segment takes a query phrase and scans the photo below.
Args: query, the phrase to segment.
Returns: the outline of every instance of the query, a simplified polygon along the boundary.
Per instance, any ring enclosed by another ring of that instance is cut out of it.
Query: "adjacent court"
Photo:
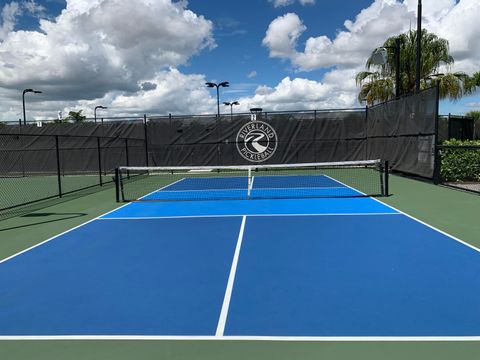
[[[327,175],[267,177],[235,177],[183,178],[150,193],[139,202],[131,203],[0,263],[0,337],[5,338],[23,338],[73,336],[94,338],[123,337],[242,339],[283,339],[402,338],[468,338],[480,336],[480,254],[478,250],[380,202]],[[253,200],[228,200],[232,192],[246,192]],[[279,199],[266,199],[279,190]],[[172,200],[176,201],[147,201],[151,198]],[[223,200],[207,200],[206,194]]]

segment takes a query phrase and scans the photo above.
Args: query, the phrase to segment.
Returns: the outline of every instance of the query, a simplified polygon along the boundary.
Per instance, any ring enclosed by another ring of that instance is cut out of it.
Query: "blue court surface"
[[[411,339],[480,338],[480,251],[420,222],[372,198],[364,197],[302,199],[293,197],[285,199],[157,202],[139,202],[131,203],[0,263],[0,338],[84,337],[93,338],[120,337],[238,339],[359,339],[368,338]],[[174,184],[174,191],[204,191],[205,183],[191,180]],[[344,186],[318,178],[315,189]],[[232,179],[242,185],[245,179]],[[161,191],[173,191],[169,186]]]

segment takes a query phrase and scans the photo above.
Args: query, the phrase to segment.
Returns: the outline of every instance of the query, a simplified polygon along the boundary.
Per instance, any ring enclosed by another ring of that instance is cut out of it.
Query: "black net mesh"
[[[353,162],[251,166],[228,167],[124,167],[119,169],[119,180],[117,189],[121,201],[179,201],[251,199],[295,198],[346,197],[355,197],[385,195],[387,180],[381,160]]]

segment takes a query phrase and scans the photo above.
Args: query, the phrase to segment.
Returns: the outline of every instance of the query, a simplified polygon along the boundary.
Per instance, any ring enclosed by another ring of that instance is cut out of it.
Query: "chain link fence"
[[[19,134],[0,134],[0,218],[7,215],[18,212],[21,207],[41,201],[56,198],[60,198],[75,192],[112,183],[116,167],[126,165],[146,165],[146,148],[144,139],[59,135]]]

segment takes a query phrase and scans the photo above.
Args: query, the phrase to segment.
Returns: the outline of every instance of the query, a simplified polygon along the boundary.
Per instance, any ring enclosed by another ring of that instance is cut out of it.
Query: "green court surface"
[[[59,193],[59,179],[57,175],[42,175],[38,176],[0,177],[0,187],[2,190],[2,197],[0,197],[0,209],[14,207],[18,205],[51,197],[56,197]],[[98,174],[80,175],[62,175],[60,178],[62,193],[65,194],[97,186],[100,182],[100,178]],[[101,175],[103,184],[112,183],[112,174]]]
[[[0,341],[0,359],[16,360],[23,359],[69,359],[73,360],[94,359],[203,359],[373,359],[474,359],[480,357],[480,342],[470,341],[409,341],[393,342],[389,341],[375,342],[371,341],[313,342],[209,340],[203,341],[177,340],[137,340],[120,341],[116,340],[54,340],[46,341],[37,340],[33,341]],[[480,247],[480,196],[392,175],[391,180],[391,197],[379,199],[390,205],[475,246]],[[0,260],[7,257],[98,216],[118,206],[115,202],[114,189],[109,187],[104,190],[80,197],[74,197],[48,207],[38,209],[34,212],[0,221]]]

